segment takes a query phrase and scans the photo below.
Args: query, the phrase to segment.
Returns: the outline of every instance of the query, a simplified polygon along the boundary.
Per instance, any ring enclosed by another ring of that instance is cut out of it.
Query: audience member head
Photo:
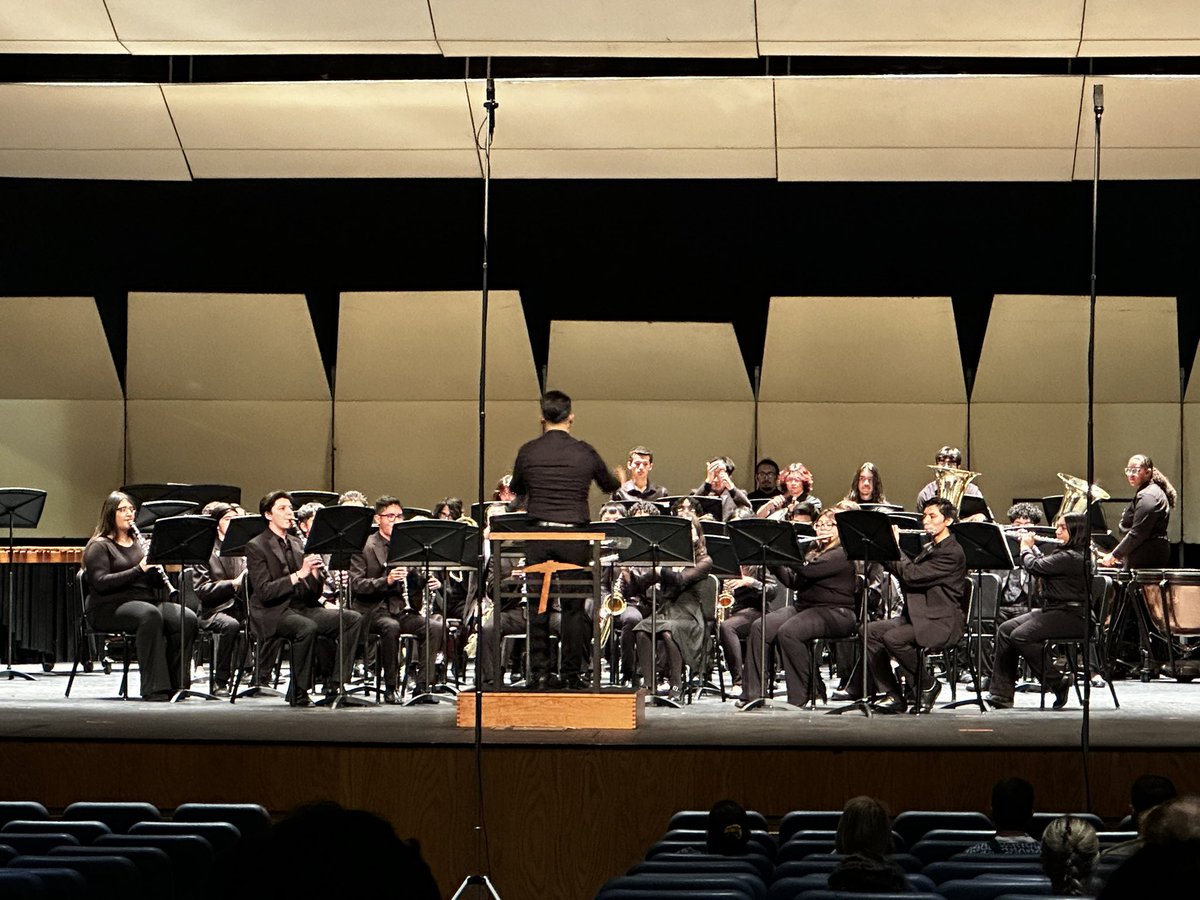
[[[1149,898],[1186,897],[1200,882],[1200,843],[1145,844],[1108,875],[1098,900],[1145,900]]]
[[[1144,816],[1141,834],[1147,844],[1161,845],[1200,842],[1200,796],[1186,795],[1167,800],[1149,810]]]
[[[992,788],[991,801],[992,817],[998,832],[1027,832],[1034,813],[1034,789],[1031,783],[1021,778],[1011,777],[997,781]]]
[[[743,807],[735,801],[726,799],[718,802],[711,808],[708,816],[706,846],[708,852],[727,856],[744,854],[751,834],[748,815]]]
[[[1007,514],[1010,524],[1025,525],[1040,525],[1042,521],[1042,512],[1038,505],[1026,502],[1021,502],[1010,507]]]
[[[835,852],[843,854],[869,854],[881,857],[891,852],[892,840],[889,812],[882,802],[872,797],[858,796],[850,799],[845,805],[838,826],[835,839]]]
[[[1042,834],[1041,862],[1044,873],[1051,879],[1051,892],[1073,896],[1090,896],[1093,890],[1092,880],[1099,856],[1099,841],[1093,826],[1085,821],[1070,815],[1066,815],[1051,821]]]
[[[1131,812],[1140,833],[1142,829],[1146,813],[1163,803],[1176,797],[1178,792],[1173,782],[1165,776],[1147,774],[1139,777],[1132,783],[1130,804]]]

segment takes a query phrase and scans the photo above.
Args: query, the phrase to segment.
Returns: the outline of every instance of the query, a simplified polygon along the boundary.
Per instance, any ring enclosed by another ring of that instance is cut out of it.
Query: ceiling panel
[[[207,54],[359,54],[363,53],[430,54],[438,52],[426,0],[250,0],[106,0],[118,35],[132,53],[144,54],[202,55]]]
[[[497,81],[498,110],[492,160],[493,174],[498,177],[560,178],[771,178],[775,177],[774,129],[771,80],[765,78],[617,78]],[[482,109],[484,85],[471,81],[472,109]]]
[[[757,0],[759,48],[763,55],[949,56],[960,57],[993,56],[1074,56],[1078,45],[1084,0],[1007,0],[1002,4],[991,0]]]
[[[190,176],[158,85],[0,84],[0,119],[5,125],[0,131],[0,177],[115,178],[158,180],[185,180]]]
[[[1104,86],[1104,113],[1102,119],[1101,178],[1114,180],[1153,179],[1194,179],[1200,176],[1200,77],[1132,76],[1111,76],[1087,80],[1080,112],[1079,137],[1075,175],[1079,181],[1093,178],[1094,114],[1092,103],[1093,87],[1098,83]]]
[[[17,53],[34,54],[85,53],[89,54],[128,53],[118,41],[105,9],[104,0],[0,0],[0,53],[9,54]]]
[[[478,177],[480,170],[462,81],[411,81],[407,82],[338,82],[164,85],[164,91],[195,177]]]
[[[776,113],[780,180],[931,181],[984,180],[1069,180],[1072,171],[1082,78],[1043,76],[850,76],[846,77],[785,77],[776,79]]]
[[[446,56],[535,56],[625,57],[634,56],[698,58],[709,57],[757,57],[754,0],[513,0],[430,0],[439,44]]]
[[[1156,0],[1152,3],[1132,3],[1127,0],[1089,0],[1086,7],[1080,56],[1183,56],[1200,54],[1200,3],[1195,0]]]

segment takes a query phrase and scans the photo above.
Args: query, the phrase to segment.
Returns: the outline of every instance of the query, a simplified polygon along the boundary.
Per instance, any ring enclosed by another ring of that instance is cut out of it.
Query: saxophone
[[[602,599],[600,612],[601,620],[600,643],[601,647],[607,643],[612,634],[614,617],[618,616],[624,613],[627,607],[627,602],[624,598],[621,589],[621,580],[619,574],[614,580],[612,592]]]
[[[723,583],[723,587],[716,600],[715,620],[718,627],[723,623],[734,603],[734,593]]]

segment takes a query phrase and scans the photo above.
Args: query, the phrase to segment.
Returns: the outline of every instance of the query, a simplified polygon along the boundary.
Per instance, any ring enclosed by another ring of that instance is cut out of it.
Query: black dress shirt
[[[1124,536],[1112,554],[1128,568],[1161,567],[1166,565],[1169,558],[1169,544],[1167,538],[1170,510],[1168,499],[1163,489],[1152,481],[1139,490],[1122,515],[1120,526]]]
[[[606,493],[614,492],[620,485],[597,452],[590,444],[576,439],[562,429],[551,429],[520,448],[513,469],[512,490],[519,495],[526,495],[528,499],[527,509],[530,515],[543,521],[582,525],[590,521],[588,494],[592,480]]]
[[[628,480],[612,493],[611,499],[615,501],[635,502],[640,501],[657,501],[669,495],[665,487],[648,482],[644,490],[637,489],[633,481]]]

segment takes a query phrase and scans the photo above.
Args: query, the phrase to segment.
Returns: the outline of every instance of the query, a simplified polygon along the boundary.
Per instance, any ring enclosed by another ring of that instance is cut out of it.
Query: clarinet
[[[148,565],[146,573],[154,572],[161,581],[160,586],[167,590],[170,597],[176,594],[177,590],[171,583],[167,574],[161,565]],[[142,551],[144,559],[148,554],[151,540],[142,535],[134,523],[130,525],[131,534]]]

